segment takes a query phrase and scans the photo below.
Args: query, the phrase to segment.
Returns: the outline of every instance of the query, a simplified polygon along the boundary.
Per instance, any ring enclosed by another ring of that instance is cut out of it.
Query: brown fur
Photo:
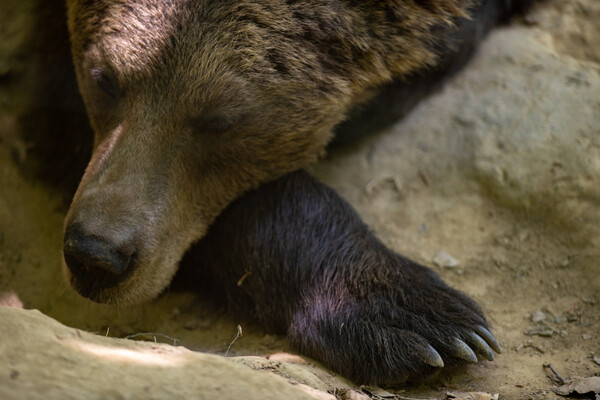
[[[68,20],[78,81],[95,133],[94,152],[64,225],[76,227],[117,247],[131,249],[137,264],[133,273],[115,287],[103,288],[90,295],[94,301],[114,303],[134,303],[153,298],[169,283],[184,252],[205,233],[212,221],[231,201],[248,190],[315,161],[330,140],[332,130],[357,103],[369,98],[371,89],[435,62],[434,32],[451,28],[452,20],[465,14],[470,0],[324,1],[266,1],[118,0],[90,1],[68,0]],[[77,278],[65,267],[68,278],[77,288]]]

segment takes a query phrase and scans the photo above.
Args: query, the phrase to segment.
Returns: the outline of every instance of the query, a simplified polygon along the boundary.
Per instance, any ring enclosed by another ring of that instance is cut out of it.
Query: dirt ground
[[[344,196],[385,243],[397,251],[434,268],[447,282],[469,294],[482,305],[504,350],[493,362],[485,362],[446,372],[428,382],[385,390],[404,396],[442,398],[447,390],[495,392],[505,399],[558,399],[544,364],[550,363],[563,378],[600,376],[600,94],[600,2],[596,0],[551,0],[539,3],[529,15],[495,31],[482,46],[474,61],[438,93],[422,103],[405,119],[391,129],[345,148],[332,150],[327,158],[309,170]],[[11,66],[7,64],[10,42],[24,40],[17,30],[5,28],[0,63],[0,304],[39,310],[66,325],[115,338],[145,332],[154,332],[141,338],[176,344],[194,350],[224,355],[237,332],[237,322],[199,300],[194,294],[169,291],[152,303],[137,307],[116,309],[92,304],[74,294],[61,279],[62,222],[66,210],[61,194],[44,182],[25,178],[19,166],[28,151],[15,117],[20,108],[11,106],[14,94],[3,84]],[[350,386],[314,363],[286,354],[286,337],[266,335],[256,326],[243,326],[243,336],[232,345],[228,356],[259,356],[284,361],[315,374],[321,391]],[[256,369],[275,369],[252,357],[243,361]],[[440,252],[447,253],[459,263],[451,267],[438,260]],[[302,373],[280,368],[276,373],[293,378]],[[26,17],[10,26],[29,23]]]

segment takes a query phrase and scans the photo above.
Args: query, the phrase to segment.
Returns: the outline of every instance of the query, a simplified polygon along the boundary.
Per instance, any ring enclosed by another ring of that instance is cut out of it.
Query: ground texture
[[[136,308],[116,309],[94,305],[76,296],[61,279],[62,220],[66,209],[61,194],[44,182],[24,177],[21,166],[29,156],[17,118],[27,104],[27,86],[12,83],[27,60],[13,56],[29,38],[27,6],[3,16],[0,49],[0,304],[43,312],[0,309],[0,398],[151,398],[148,393],[157,393],[156,398],[280,398],[365,399],[396,395],[400,398],[445,398],[448,391],[485,392],[509,399],[551,399],[560,397],[552,391],[559,379],[545,364],[550,364],[562,378],[600,376],[600,97],[600,4],[597,0],[543,1],[527,16],[493,32],[468,67],[392,129],[345,148],[335,149],[310,171],[343,195],[389,247],[437,270],[447,282],[471,295],[482,305],[504,350],[495,360],[444,373],[428,382],[380,391],[355,387],[309,360],[288,354],[285,337],[264,335],[258,327],[242,326],[243,335],[232,344],[227,358],[189,352],[183,348],[224,355],[238,331],[236,322],[189,293],[167,292],[156,301]],[[152,334],[133,337],[167,344],[144,343],[115,339],[146,332]],[[120,376],[110,375],[115,368],[124,371]]]

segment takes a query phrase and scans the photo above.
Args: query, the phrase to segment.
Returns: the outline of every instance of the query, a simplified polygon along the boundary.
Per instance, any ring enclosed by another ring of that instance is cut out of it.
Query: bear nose
[[[126,243],[118,245],[104,238],[87,234],[78,226],[68,227],[64,235],[63,252],[65,261],[73,277],[72,284],[82,295],[92,298],[97,290],[113,287],[130,275],[135,267],[136,256],[132,246]]]

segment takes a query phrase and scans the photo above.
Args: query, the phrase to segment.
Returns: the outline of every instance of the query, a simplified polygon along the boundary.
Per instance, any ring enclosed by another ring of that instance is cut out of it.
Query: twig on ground
[[[559,385],[564,385],[565,381],[563,377],[558,373],[550,363],[544,363],[543,366],[545,370],[547,376],[554,382]],[[552,371],[551,372],[550,374],[548,370]]]
[[[226,358],[228,355],[229,351],[234,343],[238,338],[243,336],[242,329],[241,325],[237,325],[237,335],[229,345],[226,351],[225,356]]]

